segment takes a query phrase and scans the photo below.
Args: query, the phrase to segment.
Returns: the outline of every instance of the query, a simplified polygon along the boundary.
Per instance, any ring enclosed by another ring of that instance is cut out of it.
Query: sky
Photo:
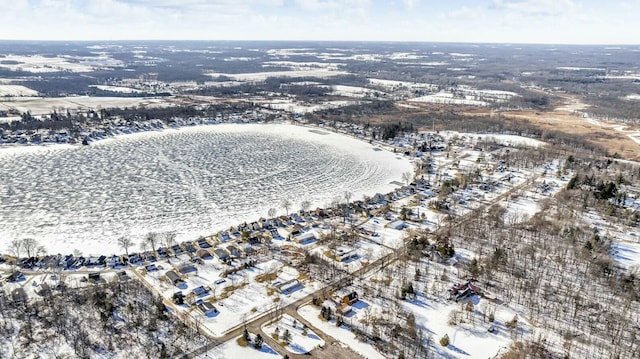
[[[310,40],[462,42],[579,44],[640,44],[640,0],[375,0],[0,0],[0,39],[9,40]]]

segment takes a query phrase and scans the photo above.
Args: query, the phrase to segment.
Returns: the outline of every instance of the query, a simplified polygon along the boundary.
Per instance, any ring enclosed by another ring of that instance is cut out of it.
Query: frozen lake
[[[116,245],[116,238],[129,235],[137,243],[149,232],[175,231],[179,240],[193,239],[245,221],[253,221],[266,216],[269,208],[276,208],[278,215],[285,214],[280,204],[285,197],[293,204],[289,211],[299,210],[302,201],[310,201],[313,208],[327,205],[337,198],[343,200],[345,190],[353,193],[352,199],[360,199],[365,194],[385,193],[395,188],[391,181],[401,181],[403,171],[412,171],[411,161],[386,151],[376,151],[370,144],[342,135],[293,125],[225,124],[136,134],[100,141],[89,146],[61,146],[5,148],[0,149],[0,252],[7,252],[10,240],[33,237],[46,247],[49,253],[71,253],[75,248],[86,255],[119,253],[124,252]]]

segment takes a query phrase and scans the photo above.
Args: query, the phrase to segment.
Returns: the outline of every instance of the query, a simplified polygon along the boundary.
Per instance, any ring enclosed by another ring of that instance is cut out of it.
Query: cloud
[[[301,9],[308,11],[314,11],[339,10],[364,10],[368,9],[371,5],[371,0],[294,0],[295,5]]]
[[[486,18],[484,11],[480,8],[474,8],[466,6],[461,7],[448,12],[443,17],[447,19],[465,21],[474,21],[481,20]]]
[[[403,5],[405,10],[413,10],[415,7],[420,1],[421,0],[403,0]]]
[[[496,10],[523,15],[532,16],[555,16],[568,14],[579,10],[579,6],[572,0],[493,0],[489,8]]]

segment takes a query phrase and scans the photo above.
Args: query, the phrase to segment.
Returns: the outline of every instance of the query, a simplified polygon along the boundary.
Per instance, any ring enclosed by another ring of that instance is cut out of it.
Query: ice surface
[[[387,151],[374,151],[371,145],[346,136],[294,125],[225,124],[137,134],[96,142],[89,146],[62,146],[6,148],[0,151],[0,249],[5,252],[11,239],[34,237],[52,253],[71,253],[75,248],[86,254],[106,254],[122,252],[115,242],[119,236],[130,236],[138,243],[148,232],[176,231],[179,240],[194,239],[199,235],[207,235],[239,223],[265,217],[269,208],[276,208],[279,214],[285,213],[280,204],[286,197],[292,204],[290,211],[299,210],[301,201],[310,201],[314,207],[327,205],[350,190],[353,199],[361,198],[363,194],[385,193],[396,187],[390,181],[401,181],[402,173],[413,169],[410,161]]]

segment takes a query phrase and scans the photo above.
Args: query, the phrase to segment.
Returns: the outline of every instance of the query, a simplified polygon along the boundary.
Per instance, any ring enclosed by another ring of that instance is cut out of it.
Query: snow
[[[386,358],[372,346],[357,339],[355,334],[346,326],[336,327],[335,324],[335,318],[328,322],[319,318],[320,310],[310,305],[306,305],[298,309],[298,313],[313,326],[319,329],[328,335],[339,341],[357,353],[369,359],[382,359]],[[360,311],[357,308],[353,310]]]
[[[314,62],[304,62],[282,61],[268,61],[263,63],[262,67],[287,67],[293,70],[299,71],[304,70],[323,69],[334,70],[339,70],[340,67],[344,67],[346,65],[342,63]]]
[[[269,102],[253,101],[269,108],[282,110],[297,114],[302,114],[314,112],[326,109],[331,109],[360,104],[364,101],[357,101],[337,100],[327,101],[317,104],[311,104],[293,101],[294,100],[279,100],[275,101],[267,101]]]
[[[275,290],[272,281],[257,281],[255,277],[274,270],[277,276],[273,282],[283,282],[287,280],[299,278],[300,274],[295,268],[287,266],[280,260],[271,259],[256,263],[245,269],[241,261],[234,260],[231,265],[242,269],[235,273],[222,278],[224,271],[231,268],[220,263],[215,259],[206,259],[203,264],[196,264],[197,271],[189,273],[183,277],[184,283],[178,287],[171,284],[165,279],[165,273],[169,270],[174,269],[185,263],[190,263],[189,255],[181,254],[177,259],[161,260],[155,263],[159,270],[145,273],[139,270],[134,270],[135,274],[167,300],[171,301],[173,294],[178,291],[182,291],[184,295],[190,295],[195,288],[201,287],[210,289],[200,294],[195,300],[212,303],[218,311],[206,314],[195,306],[183,305],[171,305],[171,309],[191,322],[197,322],[204,331],[213,336],[219,337],[240,326],[246,321],[250,321],[274,309],[278,305],[287,305],[308,295],[319,289],[318,282],[302,281],[299,286],[293,288],[287,293],[280,294]]]
[[[294,327],[295,318],[285,313],[277,322],[262,326],[262,331],[271,336],[278,327],[279,331],[279,335],[281,339],[283,334],[287,329],[291,335],[291,341],[285,348],[286,350],[295,354],[304,354],[309,352],[318,346],[322,346],[326,343],[319,336],[311,330],[307,328],[307,335],[303,335],[303,325],[298,321]]]
[[[541,147],[547,144],[542,141],[535,139],[522,136],[513,135],[497,134],[467,134],[471,136],[487,141],[495,141],[495,142],[511,146],[518,146]]]
[[[27,97],[12,98],[11,100],[0,98],[0,110],[4,110],[15,109],[21,113],[29,111],[34,115],[50,114],[55,109],[86,110],[90,109],[120,107],[153,106],[158,106],[169,105],[162,99],[156,98],[134,97],[100,97],[78,96],[67,96],[69,97],[51,98]]]
[[[446,334],[450,337],[450,346],[442,349],[446,356],[454,358],[487,358],[495,356],[503,347],[508,347],[511,343],[508,330],[504,326],[503,322],[510,321],[516,313],[505,307],[497,306],[495,315],[496,321],[497,333],[489,333],[487,330],[491,324],[482,322],[481,318],[475,318],[475,324],[466,323],[452,326],[448,324],[451,311],[460,309],[461,304],[452,302],[444,302],[428,300],[419,294],[415,301],[406,301],[401,303],[402,308],[414,314],[417,326],[425,332],[430,333],[436,342]],[[470,299],[476,302],[475,307],[483,305],[486,300],[474,297]]]
[[[640,267],[640,243],[633,243],[625,241],[617,241],[611,244],[611,253],[614,259],[626,268],[632,272],[637,271]]]
[[[452,57],[472,57],[476,56],[475,54],[459,53],[457,53],[453,52],[448,54]]]
[[[260,72],[254,73],[229,74],[221,73],[207,73],[208,76],[215,77],[224,76],[236,81],[263,81],[271,77],[287,77],[291,78],[310,77],[325,78],[335,76],[348,74],[349,72],[318,68],[319,69],[307,69],[287,71]]]
[[[573,71],[606,71],[606,69],[604,68],[584,67],[564,66],[556,67],[556,69],[560,70]]]
[[[422,55],[418,55],[414,53],[404,52],[396,52],[389,55],[388,58],[392,60],[413,59],[419,59],[428,57],[429,56]]]
[[[207,358],[216,359],[239,358],[264,359],[280,359],[279,354],[265,343],[264,342],[261,349],[257,349],[251,346],[246,347],[242,347],[236,343],[237,338],[224,343],[205,353],[195,358],[198,359],[209,359]]]
[[[0,84],[0,97],[9,96],[37,96],[38,92],[27,87],[20,85],[10,85]]]
[[[89,87],[94,87],[104,91],[118,92],[123,93],[139,93],[143,91],[136,89],[127,87],[117,86],[97,85],[92,85]]]
[[[352,86],[338,85],[331,86],[334,94],[343,96],[360,98],[365,97],[373,97],[377,95],[380,96],[387,96],[387,94],[383,92],[376,90],[360,87]]]
[[[418,97],[407,100],[413,102],[436,103],[441,104],[460,105],[481,106],[486,106],[489,104],[484,101],[473,100],[464,98],[455,98],[453,93],[442,91],[435,94]]]
[[[0,196],[4,199],[0,206],[0,246],[5,247],[11,240],[31,236],[47,247],[48,253],[70,253],[75,249],[88,253],[120,253],[115,238],[128,235],[137,243],[149,232],[175,231],[179,240],[194,239],[245,221],[252,221],[266,214],[269,208],[277,208],[279,213],[281,199],[287,197],[295,206],[305,200],[312,202],[312,208],[326,206],[346,191],[352,192],[354,198],[391,191],[403,172],[412,170],[411,162],[387,151],[374,151],[372,145],[343,135],[291,125],[225,124],[134,134],[97,142],[89,146],[51,146],[3,148],[0,152]]]
[[[507,211],[505,215],[505,219],[508,223],[512,223],[514,224],[526,222],[529,219],[541,209],[535,200],[531,198],[518,198],[508,202]]]
[[[5,68],[14,71],[23,71],[35,73],[64,72],[73,72],[77,73],[86,72],[90,72],[100,68],[122,66],[122,62],[104,55],[100,56],[83,57],[73,56],[53,56],[53,57],[37,55],[19,55],[9,54],[0,56],[0,68]]]

